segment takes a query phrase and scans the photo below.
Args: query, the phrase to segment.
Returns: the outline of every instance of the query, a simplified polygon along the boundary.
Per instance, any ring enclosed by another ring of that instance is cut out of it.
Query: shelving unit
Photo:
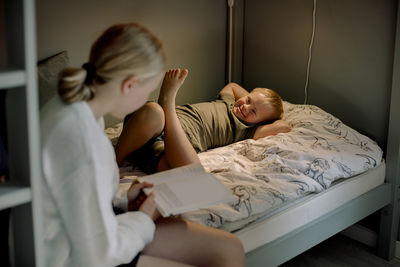
[[[0,72],[0,84],[2,88],[1,89],[17,87],[22,86],[24,86],[26,82],[25,77],[25,71],[19,70],[15,70],[13,71],[4,71]]]
[[[0,4],[3,11],[3,33],[5,37],[0,41],[5,49],[5,66],[0,67],[0,90],[6,90],[5,99],[6,125],[0,125],[7,128],[8,149],[9,157],[9,179],[4,183],[0,184],[0,210],[11,208],[11,256],[10,260],[13,266],[43,266],[43,246],[41,240],[42,223],[41,218],[41,205],[40,182],[41,178],[39,113],[37,87],[35,20],[35,0],[0,0]]]
[[[4,185],[6,186],[1,186],[0,189],[0,209],[4,209],[15,206],[23,204],[28,203],[32,200],[31,191],[29,187],[19,186],[15,186],[8,184]]]

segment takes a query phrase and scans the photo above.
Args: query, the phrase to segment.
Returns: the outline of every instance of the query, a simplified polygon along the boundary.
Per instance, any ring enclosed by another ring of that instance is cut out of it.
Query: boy
[[[136,112],[127,116],[125,125],[116,146],[116,157],[118,165],[127,157],[136,166],[148,173],[152,173],[200,161],[197,156],[192,154],[193,147],[197,153],[209,149],[226,145],[250,138],[256,139],[290,131],[290,126],[281,119],[283,111],[281,99],[277,93],[270,89],[262,88],[257,88],[250,92],[235,83],[228,84],[220,91],[215,101],[179,106],[175,107],[175,99],[176,93],[188,74],[187,70],[174,69],[166,73],[162,86],[158,103],[148,103]],[[169,77],[177,73],[177,81],[172,81]],[[165,92],[175,91],[175,94],[166,97]],[[188,147],[189,142],[192,147]]]

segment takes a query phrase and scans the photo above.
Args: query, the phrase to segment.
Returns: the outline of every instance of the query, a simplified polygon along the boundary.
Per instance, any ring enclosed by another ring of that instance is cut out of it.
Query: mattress
[[[199,154],[200,160],[207,172],[211,173],[232,192],[235,201],[231,203],[226,203],[182,214],[183,218],[205,225],[237,233],[242,236],[243,231],[248,231],[257,225],[262,227],[263,223],[255,222],[262,218],[271,218],[264,221],[283,228],[282,232],[275,229],[266,231],[270,226],[263,229],[269,236],[259,244],[264,243],[294,229],[296,225],[303,225],[304,221],[310,221],[328,212],[347,200],[343,197],[338,189],[339,199],[324,199],[328,196],[335,195],[336,188],[349,185],[350,189],[342,189],[347,195],[356,197],[366,191],[356,191],[363,189],[370,172],[372,177],[377,177],[374,172],[384,173],[384,168],[382,164],[382,151],[374,141],[344,124],[337,118],[318,107],[311,105],[298,105],[284,102],[284,119],[293,127],[289,133],[284,133],[255,140],[249,139],[222,147],[212,149]],[[105,130],[107,134],[114,144],[117,140],[121,128],[120,124],[118,128]],[[287,221],[276,221],[275,216],[292,211],[295,217],[285,217]],[[129,165],[120,169],[122,178],[127,175],[136,170]],[[318,198],[322,205],[306,206],[310,201]],[[355,180],[360,180],[360,185],[352,186]],[[256,245],[249,245],[247,249],[254,249]],[[207,192],[203,193],[207,198]],[[288,225],[294,221],[292,226]],[[254,235],[258,235],[257,230]]]
[[[241,240],[244,246],[246,252],[253,250],[307,224],[320,217],[338,208],[348,202],[360,196],[374,188],[384,183],[385,171],[385,163],[383,162],[378,166],[363,173],[347,179],[338,181],[328,189],[321,193],[306,196],[284,206],[276,210],[260,216],[257,220],[249,224],[245,227],[235,232],[235,233]]]

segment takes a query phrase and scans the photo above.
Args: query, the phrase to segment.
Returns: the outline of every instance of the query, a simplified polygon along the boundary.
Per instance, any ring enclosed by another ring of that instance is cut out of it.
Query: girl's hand
[[[155,195],[153,191],[145,200],[140,207],[139,210],[145,213],[150,216],[153,220],[153,221],[157,220],[160,216],[160,214],[156,207],[155,200]]]
[[[137,181],[133,181],[127,193],[128,203],[128,211],[134,211],[138,210],[141,205],[145,200],[147,197],[143,191],[143,188],[150,188],[154,185],[146,182],[142,183],[138,183]]]

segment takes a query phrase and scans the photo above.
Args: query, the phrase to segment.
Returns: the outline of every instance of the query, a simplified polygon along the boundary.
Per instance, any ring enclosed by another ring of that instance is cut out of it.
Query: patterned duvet
[[[231,231],[237,230],[252,221],[287,204],[292,203],[304,196],[324,191],[335,181],[362,173],[380,164],[382,159],[382,151],[375,142],[342,123],[339,119],[313,105],[298,105],[284,102],[284,119],[293,127],[291,132],[263,138],[258,140],[249,139],[226,146],[210,150],[199,154],[200,159],[206,170],[216,176],[227,188],[231,190],[235,198],[234,202],[214,206],[196,211],[183,214],[182,217],[208,226],[221,228]],[[118,129],[110,128],[105,131],[114,142],[120,132],[121,124]],[[206,198],[208,192],[204,192]]]
[[[326,190],[334,181],[360,174],[380,164],[382,159],[382,151],[374,141],[352,129],[330,114],[315,106],[309,105],[297,105],[284,102],[285,114],[283,118],[293,127],[291,132],[268,137],[257,140],[245,140],[237,143],[207,151],[199,154],[202,163],[208,172],[213,173],[225,186],[231,190],[236,199],[233,203],[222,204],[193,212],[184,213],[183,217],[212,227],[217,227],[232,231],[236,230],[269,212],[277,209],[306,195]]]

